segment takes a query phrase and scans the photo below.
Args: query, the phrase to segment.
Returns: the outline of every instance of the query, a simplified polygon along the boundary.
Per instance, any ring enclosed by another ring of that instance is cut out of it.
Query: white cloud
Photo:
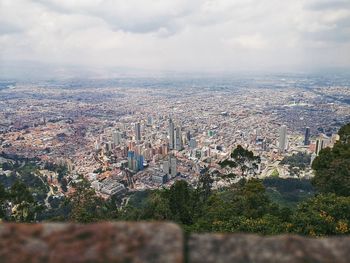
[[[253,49],[263,49],[268,47],[268,42],[259,34],[254,34],[252,35],[242,35],[228,39],[229,40],[224,40],[224,43],[226,43],[233,48]]]
[[[3,65],[10,61],[14,71],[24,61],[30,61],[52,65],[57,65],[61,68],[76,65],[82,68],[108,67],[117,68],[134,68],[154,70],[265,70],[301,70],[305,68],[317,68],[327,65],[350,67],[350,8],[348,1],[336,0],[306,0],[288,1],[272,0],[268,1],[250,0],[146,0],[142,1],[126,0],[0,0],[0,76],[4,70]]]

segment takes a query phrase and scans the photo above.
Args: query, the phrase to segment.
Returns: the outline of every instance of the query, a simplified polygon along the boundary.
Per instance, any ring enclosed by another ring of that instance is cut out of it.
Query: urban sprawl
[[[124,78],[115,80],[53,81],[27,83],[6,81],[0,83],[0,162],[6,162],[14,156],[35,160],[41,168],[36,175],[46,178],[51,187],[50,195],[57,196],[67,194],[62,189],[58,174],[45,168],[47,163],[67,166],[69,181],[77,180],[81,175],[89,180],[98,194],[105,198],[130,192],[171,186],[176,180],[185,180],[194,186],[204,169],[214,175],[232,172],[220,166],[220,162],[230,157],[230,153],[239,145],[253,152],[261,161],[251,176],[262,178],[271,176],[288,177],[312,177],[311,163],[322,148],[331,147],[338,139],[336,133],[340,126],[350,121],[350,91],[347,79],[337,78],[332,83],[318,76],[290,76],[286,75],[237,79],[233,78],[152,78],[142,79]],[[284,158],[298,153],[311,155],[310,162],[305,169],[293,173],[290,165],[281,163]],[[214,187],[224,187],[227,181],[217,176]],[[234,180],[240,180],[240,173],[238,169],[233,171],[237,176]],[[0,173],[7,173],[0,168]]]

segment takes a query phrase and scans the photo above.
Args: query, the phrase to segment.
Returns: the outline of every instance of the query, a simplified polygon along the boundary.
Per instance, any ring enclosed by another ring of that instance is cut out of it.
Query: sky
[[[314,71],[328,69],[350,69],[350,0],[344,0],[138,0],[0,0],[0,77],[61,76],[82,76],[86,75],[105,76],[120,72],[223,72],[260,71],[265,72]]]

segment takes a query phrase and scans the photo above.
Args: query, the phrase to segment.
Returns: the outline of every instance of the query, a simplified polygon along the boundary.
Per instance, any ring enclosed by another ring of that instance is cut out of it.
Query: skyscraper
[[[194,149],[195,148],[197,147],[197,143],[195,138],[191,138],[189,144],[190,148]]]
[[[191,138],[191,134],[190,131],[187,131],[186,134],[186,139],[189,144]]]
[[[177,162],[176,157],[175,159],[174,157],[170,159],[170,163],[171,177],[175,177],[177,174]]]
[[[175,157],[170,155],[169,156],[168,160],[164,161],[163,162],[163,172],[168,175],[168,177],[169,179],[175,177],[177,174],[177,161]]]
[[[317,138],[316,143],[316,145],[315,152],[318,157],[320,151],[325,148],[328,147],[331,142],[331,139],[325,135],[323,134],[322,134]]]
[[[280,128],[279,137],[279,147],[280,151],[284,151],[286,150],[287,142],[287,129],[286,125],[282,125]]]
[[[315,151],[317,157],[320,151],[323,147],[323,141],[321,139],[318,139],[316,140],[316,144]]]
[[[175,148],[174,133],[174,122],[173,124],[171,117],[169,120],[169,147],[171,150]]]
[[[147,124],[148,126],[152,126],[153,122],[153,120],[152,116],[148,116],[147,120]]]
[[[117,131],[114,131],[113,134],[113,142],[116,146],[120,145],[122,139],[122,135],[121,132]]]
[[[162,163],[163,167],[163,172],[167,174],[171,173],[170,172],[170,164],[168,160],[167,161],[163,161],[163,165]]]
[[[128,154],[128,167],[129,169],[137,172],[138,171],[143,170],[144,166],[143,165],[144,159],[143,155],[136,154],[134,151],[129,151]]]
[[[182,137],[181,128],[182,127],[176,127],[175,132],[175,149],[179,151],[183,149]]]
[[[310,128],[308,127],[306,127],[305,132],[304,140],[304,144],[305,146],[310,144]]]
[[[143,155],[137,155],[135,156],[136,162],[136,169],[134,170],[138,171],[142,171],[144,167],[143,165],[144,159]]]
[[[135,124],[135,140],[137,141],[141,141],[141,126],[139,122]]]
[[[134,170],[134,161],[133,163],[134,157],[135,155],[133,151],[128,151],[128,158],[127,156],[128,160],[128,167],[130,170]]]

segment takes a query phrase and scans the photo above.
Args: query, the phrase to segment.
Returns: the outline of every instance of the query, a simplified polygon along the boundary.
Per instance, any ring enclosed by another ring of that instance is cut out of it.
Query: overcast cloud
[[[350,0],[344,0],[206,0],[33,0],[0,0],[0,76],[23,74],[23,68],[42,68],[43,75],[49,68],[63,72],[74,67],[77,72],[87,70],[101,74],[102,70],[137,69],[155,71],[275,71],[316,70],[324,68],[350,68]]]

